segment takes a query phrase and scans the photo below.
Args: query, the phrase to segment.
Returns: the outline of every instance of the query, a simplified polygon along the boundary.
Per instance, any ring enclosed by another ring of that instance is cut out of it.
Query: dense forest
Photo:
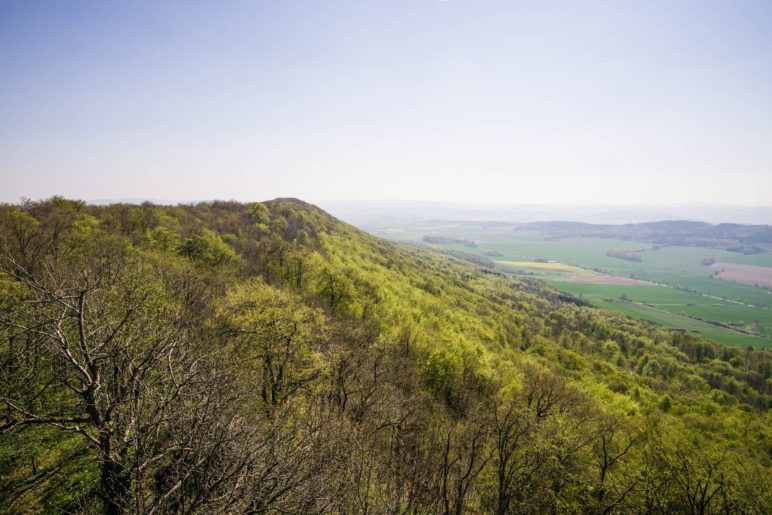
[[[4,512],[269,513],[766,513],[770,506],[770,423],[772,355],[766,350],[732,348],[590,307],[537,281],[516,278],[420,248],[386,242],[356,229],[299,200],[282,199],[261,203],[214,202],[172,207],[147,204],[96,206],[62,198],[0,206],[0,496]]]

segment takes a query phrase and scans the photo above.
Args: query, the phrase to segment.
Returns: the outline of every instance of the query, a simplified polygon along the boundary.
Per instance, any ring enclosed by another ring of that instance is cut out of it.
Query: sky
[[[212,199],[260,200],[294,196],[313,202],[340,200],[413,200],[510,204],[709,204],[772,206],[772,1],[642,1],[344,0],[159,1],[0,1],[0,202],[60,195],[88,200],[142,198],[182,201]]]

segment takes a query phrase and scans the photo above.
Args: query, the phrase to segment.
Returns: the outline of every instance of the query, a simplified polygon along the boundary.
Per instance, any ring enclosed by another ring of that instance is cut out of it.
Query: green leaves
[[[237,262],[239,258],[233,249],[226,243],[225,243],[220,235],[208,229],[204,229],[203,234],[199,236],[195,236],[187,238],[181,243],[177,250],[179,254],[185,256],[210,267],[216,267]]]
[[[437,397],[451,404],[458,397],[462,382],[463,366],[461,358],[457,355],[442,349],[438,349],[431,354],[424,365],[423,372],[427,386]]]
[[[325,318],[321,310],[305,306],[299,297],[267,285],[258,278],[230,289],[219,311],[219,319],[223,332],[231,343],[234,355],[238,360],[247,380],[255,382],[266,407],[269,411],[284,402],[299,389],[311,387],[313,382],[322,375],[324,360],[320,352],[327,339]]]
[[[0,249],[4,251],[0,283],[0,362],[7,392],[57,413],[74,402],[64,388],[49,395],[54,380],[74,383],[82,374],[62,366],[41,376],[35,372],[58,354],[20,352],[40,340],[42,323],[61,347],[79,341],[78,316],[59,320],[62,303],[78,302],[72,285],[86,285],[85,347],[71,346],[70,354],[78,359],[96,343],[92,366],[111,370],[93,390],[110,402],[132,391],[141,396],[143,414],[154,408],[185,430],[205,419],[265,438],[210,457],[216,467],[243,466],[249,479],[281,470],[253,491],[261,502],[268,497],[261,488],[277,488],[295,511],[387,511],[399,505],[404,511],[433,512],[449,507],[475,512],[494,512],[503,505],[529,511],[686,511],[696,485],[710,485],[712,511],[724,510],[718,499],[750,509],[764,487],[743,488],[741,468],[721,457],[729,449],[740,454],[757,477],[768,474],[770,352],[729,349],[691,335],[678,334],[598,310],[566,303],[552,289],[537,281],[522,281],[411,247],[386,242],[336,220],[315,207],[293,199],[249,204],[214,202],[190,206],[94,206],[54,199],[0,208]],[[204,432],[192,443],[163,456],[163,475],[197,462],[187,454],[206,446],[210,433]],[[108,387],[151,361],[135,388]],[[28,276],[43,278],[58,297],[38,299],[36,285],[25,282]],[[9,433],[0,440],[1,449],[29,445]],[[173,336],[164,359],[149,358],[154,348]],[[217,402],[228,398],[228,415],[219,419]],[[324,469],[314,458],[334,455],[335,463]],[[190,483],[174,491],[182,499],[197,487]],[[245,511],[265,508],[258,501],[243,505]],[[11,464],[13,478],[24,478],[23,469]],[[264,461],[242,462],[253,450]],[[145,427],[124,434],[155,435]],[[21,320],[34,330],[22,339]],[[186,372],[191,380],[183,387],[179,380]],[[100,348],[117,326],[117,336]],[[209,380],[221,385],[213,395]],[[680,491],[667,481],[681,481]]]

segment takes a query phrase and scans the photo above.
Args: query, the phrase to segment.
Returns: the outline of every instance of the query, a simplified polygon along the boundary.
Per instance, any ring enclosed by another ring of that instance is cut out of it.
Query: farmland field
[[[732,281],[750,285],[768,288],[772,288],[772,267],[720,262],[711,265],[711,268],[716,269],[716,277],[728,281]]]
[[[529,272],[538,274],[542,274],[546,273],[552,275],[573,278],[579,276],[591,276],[592,272],[576,266],[563,263],[552,262],[516,261],[506,260],[493,260],[499,268],[515,272],[525,273]]]
[[[418,242],[433,248],[478,254],[494,262],[497,268],[505,272],[544,280],[559,290],[583,299],[593,305],[664,325],[670,328],[694,332],[719,342],[731,345],[772,347],[772,292],[763,274],[772,271],[772,252],[747,255],[711,248],[672,246],[655,246],[644,242],[584,237],[551,239],[534,230],[522,230],[510,223],[447,222],[404,224],[374,232],[391,239]],[[442,237],[450,243],[425,243],[423,237]],[[718,270],[709,263],[721,264],[725,279],[713,276]],[[633,255],[640,256],[640,261],[623,258]]]
[[[570,283],[551,280],[547,280],[554,287],[583,299],[594,305],[608,309],[622,312],[630,316],[656,322],[670,327],[697,332],[707,337],[723,343],[738,345],[770,345],[772,338],[772,311],[709,298],[660,286],[618,286]],[[761,343],[765,340],[769,343]]]

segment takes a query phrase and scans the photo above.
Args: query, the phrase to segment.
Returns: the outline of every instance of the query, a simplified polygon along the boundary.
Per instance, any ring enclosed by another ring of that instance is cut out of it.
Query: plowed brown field
[[[716,277],[725,280],[756,286],[767,288],[772,288],[772,267],[759,266],[717,262],[710,266],[717,271]]]

